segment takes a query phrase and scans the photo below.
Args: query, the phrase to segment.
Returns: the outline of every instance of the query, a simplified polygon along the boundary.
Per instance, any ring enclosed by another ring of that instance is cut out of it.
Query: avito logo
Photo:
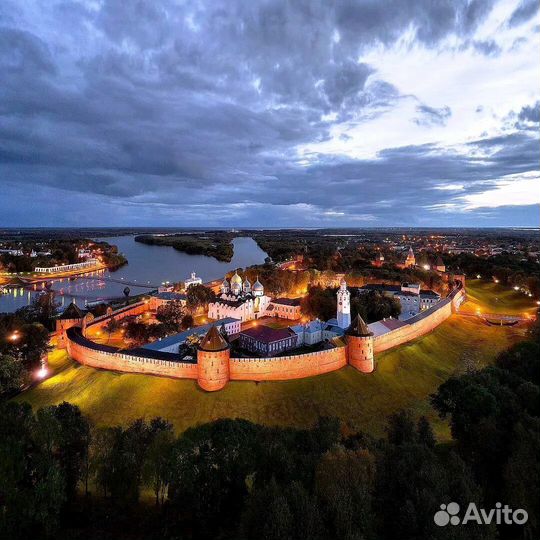
[[[459,503],[451,502],[448,504],[441,504],[440,509],[434,515],[434,521],[437,526],[455,525],[465,525],[469,523],[484,524],[488,525],[494,523],[498,525],[503,524],[513,524],[522,525],[526,523],[528,519],[528,514],[525,510],[521,509],[512,510],[509,506],[496,503],[496,507],[488,510],[481,508],[479,510],[475,503],[469,503],[463,518],[459,518],[460,508]]]

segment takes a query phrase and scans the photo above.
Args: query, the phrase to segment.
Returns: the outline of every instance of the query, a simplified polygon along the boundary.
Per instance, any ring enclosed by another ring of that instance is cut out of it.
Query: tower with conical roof
[[[445,265],[441,256],[440,255],[437,257],[435,269],[439,272],[443,273],[447,270],[446,269]]]
[[[216,391],[224,388],[229,380],[230,372],[230,346],[214,324],[209,330],[198,346],[197,356],[198,372],[198,383],[201,388],[207,391]]]
[[[56,324],[57,348],[63,349],[67,348],[66,331],[73,326],[81,326],[85,313],[72,301],[64,311],[62,314],[57,317]]]
[[[360,315],[357,315],[354,320],[345,333],[347,345],[348,362],[351,366],[364,373],[371,373],[374,369],[373,334],[368,327]]]
[[[347,284],[343,278],[340,283],[340,287],[337,293],[337,319],[339,327],[345,329],[349,327],[351,323],[350,308],[350,293],[347,288]]]
[[[408,269],[408,267],[412,267],[416,265],[416,261],[413,249],[410,247],[405,261],[405,265]]]

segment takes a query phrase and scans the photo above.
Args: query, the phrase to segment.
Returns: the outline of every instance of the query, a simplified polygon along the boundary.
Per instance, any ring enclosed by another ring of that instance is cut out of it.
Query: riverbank
[[[24,285],[32,285],[36,283],[40,283],[53,280],[51,279],[62,279],[80,276],[91,273],[102,271],[107,269],[112,270],[108,266],[101,262],[100,264],[90,267],[82,269],[55,273],[24,273],[16,274],[10,277],[7,277],[5,282],[0,281],[0,284],[19,286]]]
[[[232,238],[232,244],[234,253],[231,262],[220,261],[213,257],[186,254],[171,247],[151,245],[135,242],[134,235],[103,237],[99,240],[117,246],[117,253],[129,261],[114,271],[104,270],[73,279],[66,277],[52,280],[52,288],[56,291],[58,300],[65,306],[74,299],[80,307],[87,303],[123,296],[126,285],[130,287],[133,295],[154,285],[158,286],[167,281],[171,283],[183,282],[193,271],[205,282],[216,280],[220,282],[227,273],[237,268],[244,268],[263,263],[268,254],[261,250],[251,237],[243,236]],[[0,312],[12,312],[31,303],[34,297],[41,289],[43,282],[29,287],[21,282],[0,295]]]

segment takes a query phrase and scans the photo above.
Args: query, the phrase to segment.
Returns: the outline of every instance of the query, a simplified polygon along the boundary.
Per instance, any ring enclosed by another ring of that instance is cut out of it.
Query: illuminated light
[[[499,280],[497,279],[494,280],[495,283],[499,283]]]
[[[539,305],[540,305],[540,301],[536,301],[536,304]]]
[[[476,278],[479,279],[481,278],[481,275],[479,274],[477,274]]]
[[[48,371],[46,367],[44,366],[43,366],[37,371],[36,375],[39,379],[43,379],[44,378],[48,375]]]
[[[431,267],[427,264],[426,264],[424,265],[423,266],[424,270],[429,270],[430,268]]]
[[[11,341],[15,341],[20,338],[18,331],[14,331],[9,337],[9,338]]]
[[[519,290],[519,286],[514,286],[514,290],[518,291]]]

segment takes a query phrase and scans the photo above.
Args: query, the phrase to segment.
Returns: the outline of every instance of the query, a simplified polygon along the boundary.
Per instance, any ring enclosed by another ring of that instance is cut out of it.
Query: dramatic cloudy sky
[[[184,0],[0,0],[0,226],[140,225],[203,226],[454,226],[539,226],[540,23],[537,0]]]

